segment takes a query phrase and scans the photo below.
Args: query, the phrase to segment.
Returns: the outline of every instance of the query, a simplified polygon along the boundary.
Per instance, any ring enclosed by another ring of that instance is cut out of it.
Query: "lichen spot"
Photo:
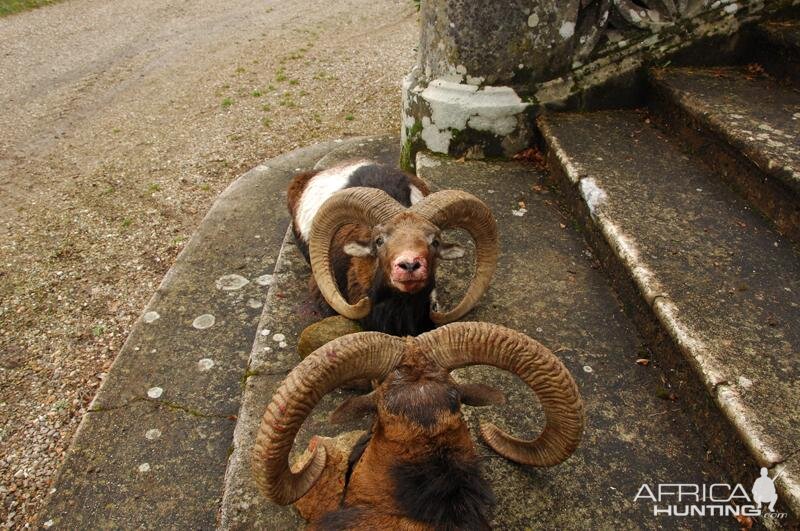
[[[160,314],[158,312],[154,311],[149,311],[144,314],[143,319],[143,320],[146,324],[150,324],[154,322],[160,318]]]
[[[210,314],[203,314],[194,319],[192,326],[197,329],[201,330],[209,328],[215,324],[215,319],[214,315]]]
[[[48,529],[54,525],[54,520],[52,519],[50,519],[48,520],[42,524],[44,528],[48,528]]]
[[[575,27],[575,23],[568,21],[563,23],[559,30],[560,36],[564,39],[568,39],[574,35]]]
[[[249,299],[247,303],[248,307],[252,309],[258,309],[262,307],[263,306],[263,302],[259,300],[255,299]]]
[[[152,399],[157,399],[161,397],[163,393],[163,389],[160,387],[151,387],[147,392],[148,397]]]
[[[282,342],[286,340],[285,335],[280,333],[277,333],[272,336],[273,341],[281,343],[279,342]]]
[[[746,390],[750,389],[753,385],[753,381],[748,378],[744,376],[740,376],[738,379],[738,382],[741,387]]]
[[[145,438],[149,440],[154,440],[158,439],[161,435],[161,431],[158,429],[153,429],[147,430],[145,434]]]
[[[145,473],[149,472],[151,468],[149,464],[150,463],[143,463],[139,465],[138,469],[139,473]]]
[[[539,18],[538,13],[533,13],[528,17],[528,21],[527,22],[528,26],[532,28],[538,26],[539,22]]]
[[[593,373],[593,369],[591,366],[587,365],[586,364],[583,368],[584,372],[589,373]]]
[[[230,274],[219,277],[216,281],[215,284],[218,289],[225,291],[234,291],[240,289],[249,283],[249,279],[237,274]]]
[[[269,286],[272,282],[273,278],[273,274],[265,274],[260,276],[256,279],[256,283],[261,286]]]
[[[198,368],[199,371],[204,372],[209,370],[214,366],[214,362],[212,359],[208,358],[204,358],[200,360],[199,360],[197,364]]]

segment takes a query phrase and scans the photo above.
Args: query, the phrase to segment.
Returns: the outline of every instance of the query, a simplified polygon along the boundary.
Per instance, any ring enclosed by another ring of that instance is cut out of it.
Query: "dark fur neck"
[[[489,521],[495,499],[490,486],[482,475],[477,458],[467,458],[457,455],[445,448],[419,462],[407,463],[398,463],[391,468],[390,473],[395,492],[395,499],[401,512],[416,520],[432,525],[436,530],[490,530]]]
[[[430,318],[430,298],[434,283],[432,278],[427,286],[415,294],[408,294],[399,292],[386,285],[382,274],[379,269],[375,274],[369,294],[372,305],[371,313],[359,322],[366,331],[377,331],[397,336],[415,336],[431,330],[436,327]]]

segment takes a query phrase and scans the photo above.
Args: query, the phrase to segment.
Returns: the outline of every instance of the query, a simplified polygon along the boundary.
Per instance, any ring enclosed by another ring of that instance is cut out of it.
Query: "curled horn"
[[[584,407],[575,382],[562,362],[549,350],[536,341],[518,332],[496,325],[484,323],[464,322],[450,324],[419,336],[416,340],[430,359],[448,370],[479,364],[492,366],[509,371],[519,377],[533,390],[542,406],[546,419],[545,429],[536,439],[529,441],[518,439],[510,436],[491,423],[481,423],[481,434],[488,445],[503,457],[518,463],[536,466],[551,466],[561,463],[575,451],[581,439],[584,422]]]
[[[309,249],[312,272],[322,295],[334,310],[347,318],[357,320],[369,314],[371,306],[368,298],[363,298],[355,304],[349,304],[340,292],[333,275],[330,260],[331,241],[340,227],[349,224],[362,224],[371,227],[386,221],[406,209],[384,192],[376,188],[352,187],[335,193],[325,202],[315,216],[309,241]]]
[[[478,300],[487,289],[495,270],[498,253],[498,238],[495,220],[491,212],[483,202],[466,192],[455,190],[445,190],[428,195],[418,203],[410,208],[410,212],[416,213],[443,230],[451,228],[461,228],[469,232],[476,245],[476,269],[466,293],[462,299],[452,310],[445,312],[431,311],[431,318],[438,326],[461,318],[474,307]]]
[[[342,337],[323,346],[310,355],[289,374],[274,395],[263,416],[253,451],[252,466],[256,482],[264,495],[277,504],[286,505],[293,503],[307,493],[319,478],[325,466],[327,456],[323,445],[318,446],[302,470],[292,471],[288,460],[297,432],[314,407],[323,396],[345,383],[357,378],[382,379],[400,362],[406,344],[404,339],[375,332],[365,332]]]

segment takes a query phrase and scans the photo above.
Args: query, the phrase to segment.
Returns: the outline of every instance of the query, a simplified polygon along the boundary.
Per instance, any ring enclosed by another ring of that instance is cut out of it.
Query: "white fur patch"
[[[417,187],[410,183],[410,201],[412,205],[416,204],[424,197],[421,191]]]
[[[353,173],[360,168],[369,164],[369,161],[364,160],[324,170],[313,177],[306,186],[300,198],[294,221],[295,227],[300,233],[305,241],[309,240],[313,220],[320,207],[331,195],[345,187]]]

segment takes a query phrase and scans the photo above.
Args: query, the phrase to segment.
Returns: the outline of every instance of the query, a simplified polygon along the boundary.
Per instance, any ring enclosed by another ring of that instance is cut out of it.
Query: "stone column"
[[[662,60],[707,38],[733,35],[743,24],[790,5],[796,5],[800,0],[561,0],[422,0],[420,45],[417,64],[403,82],[403,167],[413,168],[414,154],[422,148],[449,155],[480,157],[509,156],[532,143],[533,119],[544,106],[560,106],[580,98],[584,92],[635,72],[646,64]]]

